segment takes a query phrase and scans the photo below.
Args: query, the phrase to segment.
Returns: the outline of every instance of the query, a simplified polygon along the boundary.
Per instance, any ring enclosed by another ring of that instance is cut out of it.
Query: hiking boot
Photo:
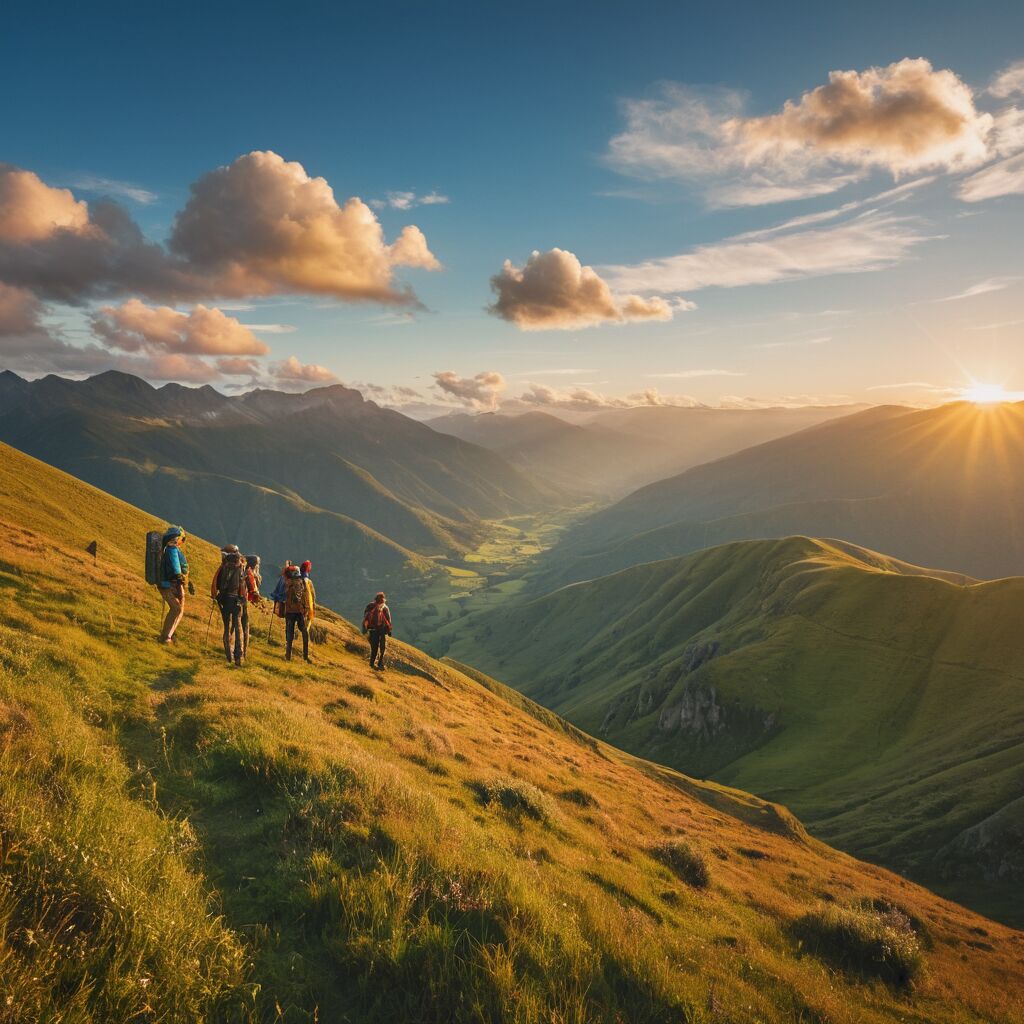
[[[309,664],[313,663],[311,658],[308,656],[304,656],[304,661]]]

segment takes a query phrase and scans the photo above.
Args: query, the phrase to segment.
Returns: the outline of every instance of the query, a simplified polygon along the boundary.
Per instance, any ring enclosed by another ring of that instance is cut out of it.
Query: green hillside
[[[461,620],[434,644],[501,677],[582,728],[645,757],[758,793],[792,807],[814,834],[851,853],[899,870],[1002,919],[1024,922],[1024,800],[1024,578],[986,582],[920,569],[841,542],[791,538],[726,545],[683,558],[646,564],[513,607]]]
[[[534,593],[545,593],[567,583],[602,576],[639,563],[676,556],[729,541],[798,535],[839,537],[922,565],[938,565],[986,579],[1024,572],[1024,403],[983,407],[961,402],[926,410],[880,407],[831,421],[703,465],[641,489],[578,525],[543,559],[533,583]]]
[[[780,807],[619,754],[494,683],[479,681],[398,643],[384,675],[364,665],[365,644],[348,623],[325,612],[328,644],[314,649],[317,665],[286,664],[260,622],[249,666],[229,671],[205,644],[208,602],[193,600],[176,649],[156,645],[158,605],[138,573],[143,536],[155,519],[6,447],[0,461],[0,1014],[3,1023],[244,1022],[658,1022],[942,1022],[969,1024],[1024,1021],[1023,936],[816,842]],[[215,566],[216,548],[192,538],[188,552],[200,586]],[[100,543],[96,564],[82,549],[94,538]]]

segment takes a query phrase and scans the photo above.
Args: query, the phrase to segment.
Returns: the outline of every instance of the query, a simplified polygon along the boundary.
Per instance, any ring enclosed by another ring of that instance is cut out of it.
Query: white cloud
[[[1003,196],[1024,194],[1024,152],[998,162],[970,176],[962,182],[958,191],[959,198],[967,202],[978,202]]]
[[[1001,99],[1006,99],[1016,95],[1024,95],[1024,59],[1010,65],[997,74],[990,85],[988,91],[992,96]]]
[[[124,198],[143,205],[151,204],[159,197],[155,193],[131,183],[93,175],[81,175],[70,182],[72,187],[86,191],[119,198]]]
[[[954,294],[930,301],[940,303],[958,301],[1003,290],[1021,279],[1020,277],[994,277],[976,283]]]
[[[619,171],[642,178],[698,182],[714,205],[756,205],[824,194],[844,187],[876,167],[897,176],[934,170],[957,171],[977,166],[989,157],[988,138],[994,123],[992,115],[976,110],[971,89],[950,70],[935,70],[926,59],[904,59],[883,68],[830,72],[829,82],[785,103],[781,110],[765,116],[747,116],[747,96],[728,89],[699,90],[676,84],[663,85],[659,98],[624,102],[626,129],[610,141],[607,160]]]
[[[752,348],[767,349],[797,348],[818,346],[829,343],[833,338],[829,335],[824,335],[807,338],[804,338],[758,343],[751,346]]]
[[[891,265],[906,257],[914,247],[930,238],[913,219],[884,212],[869,211],[833,227],[794,232],[775,237],[746,239],[741,236],[698,247],[687,253],[632,265],[613,266],[601,268],[611,287],[621,290],[684,293],[710,287],[728,288],[836,274],[875,271]]]
[[[408,210],[417,206],[434,205],[446,205],[450,203],[450,198],[446,195],[439,193],[435,190],[425,194],[418,194],[413,191],[392,191],[387,193],[385,198],[370,200],[370,205],[377,209],[390,208],[402,210]]]

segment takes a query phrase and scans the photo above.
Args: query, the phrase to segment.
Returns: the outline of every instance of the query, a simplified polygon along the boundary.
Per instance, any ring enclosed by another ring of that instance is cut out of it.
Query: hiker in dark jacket
[[[378,592],[373,602],[368,605],[364,611],[362,630],[364,635],[369,633],[370,649],[370,666],[380,670],[384,670],[384,659],[387,643],[387,638],[393,635],[391,614],[386,602],[386,595],[382,592]]]
[[[162,538],[163,544],[161,557],[159,591],[168,608],[161,631],[160,642],[169,645],[175,643],[175,632],[184,614],[186,585],[190,593],[194,593],[194,588],[188,579],[189,567],[183,548],[186,538],[184,529],[179,526],[172,526],[167,529]]]
[[[221,548],[222,561],[211,582],[211,596],[220,607],[223,624],[223,642],[226,659],[229,665],[241,666],[243,654],[243,629],[241,617],[248,595],[246,576],[248,571],[245,559],[233,543]],[[232,653],[232,633],[235,639]]]
[[[311,583],[303,578],[298,567],[290,566],[286,571],[284,579],[284,606],[286,650],[285,655],[286,660],[291,661],[292,648],[296,627],[301,632],[303,646],[303,659],[310,664],[308,623],[312,621],[315,611],[312,595]]]

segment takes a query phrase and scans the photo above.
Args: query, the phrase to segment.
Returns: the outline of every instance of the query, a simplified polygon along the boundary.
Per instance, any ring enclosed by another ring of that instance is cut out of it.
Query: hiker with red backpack
[[[296,627],[300,631],[302,638],[304,661],[311,663],[309,655],[309,635],[308,626],[315,616],[315,605],[311,582],[303,578],[298,567],[292,565],[287,568],[283,578],[283,603],[285,622],[286,660],[290,662]]]
[[[370,665],[376,669],[384,670],[384,659],[387,643],[387,638],[393,635],[391,614],[386,602],[386,595],[382,592],[377,592],[374,601],[369,604],[364,611],[362,631],[365,636],[369,632],[370,650]]]
[[[211,596],[217,603],[221,611],[223,626],[223,647],[228,664],[241,667],[243,657],[243,634],[242,614],[249,597],[249,572],[245,558],[234,543],[221,548],[222,561],[211,582]],[[232,652],[232,633],[235,638]]]

